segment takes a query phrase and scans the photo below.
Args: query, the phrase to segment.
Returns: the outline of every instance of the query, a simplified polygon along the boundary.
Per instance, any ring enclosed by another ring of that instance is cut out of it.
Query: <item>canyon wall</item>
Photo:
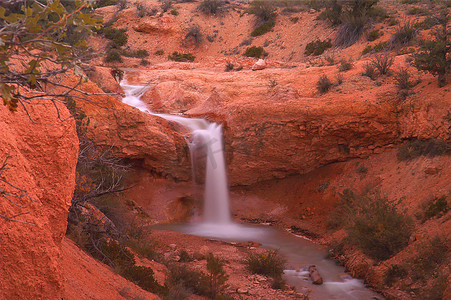
[[[2,164],[8,156],[7,170],[0,175],[0,179],[8,181],[11,185],[0,181],[0,188],[10,194],[25,196],[21,197],[7,196],[11,201],[4,197],[0,197],[0,214],[8,218],[12,218],[22,222],[10,221],[0,218],[0,299],[61,299],[63,290],[63,276],[60,268],[61,258],[61,243],[66,231],[68,209],[70,205],[75,182],[75,170],[78,153],[78,140],[73,119],[69,119],[63,122],[58,119],[57,111],[52,104],[27,106],[30,118],[21,106],[16,112],[10,112],[4,105],[0,105],[0,159]],[[70,115],[63,105],[57,104],[62,118],[66,118]]]

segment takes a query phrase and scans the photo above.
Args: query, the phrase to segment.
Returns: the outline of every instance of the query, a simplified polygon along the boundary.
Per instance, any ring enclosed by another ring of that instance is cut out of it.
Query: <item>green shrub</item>
[[[328,220],[328,227],[332,229],[340,227],[344,227],[349,226],[352,220],[351,217],[353,217],[355,210],[359,205],[358,201],[362,199],[355,195],[354,191],[350,189],[345,189],[342,193],[338,193],[339,197],[339,201],[336,203],[335,208],[330,214]]]
[[[364,31],[365,26],[369,21],[368,15],[363,15],[345,14],[343,18],[342,24],[338,30],[336,36],[335,41],[335,45],[344,47],[348,47],[354,44],[360,38]]]
[[[398,265],[392,265],[385,274],[384,277],[384,281],[385,285],[390,286],[392,286],[393,282],[397,281],[398,279],[405,278],[408,274],[408,272],[405,267]]]
[[[449,211],[450,207],[448,203],[447,198],[446,196],[442,196],[442,197],[434,199],[425,210],[424,215],[423,222],[434,217],[440,217],[444,215]]]
[[[118,29],[109,26],[105,27],[101,30],[101,31],[105,37],[111,41],[110,45],[115,48],[119,48],[127,44],[128,40],[128,36],[125,29]]]
[[[380,37],[380,33],[379,30],[372,30],[368,35],[368,36],[367,40],[370,41],[374,41]]]
[[[430,139],[432,140],[413,140],[401,146],[398,150],[397,157],[399,161],[411,160],[420,156],[427,156],[432,157],[451,154],[451,142],[441,141]]]
[[[317,189],[318,192],[322,192],[326,190],[329,186],[330,182],[329,184],[329,181],[326,181],[320,184],[319,185]]]
[[[181,250],[179,256],[180,256],[180,260],[178,261],[183,262],[189,262],[193,260],[193,259],[186,250]]]
[[[449,238],[439,236],[435,236],[434,238],[428,241],[422,243],[417,246],[417,255],[408,262],[413,272],[412,277],[417,280],[423,280],[429,278],[440,266],[448,261],[448,256],[450,248],[450,242]]]
[[[299,21],[299,17],[291,17],[290,20],[291,22],[296,23]]]
[[[209,283],[207,278],[205,274],[199,271],[193,270],[183,265],[169,265],[169,274],[166,280],[170,290],[173,286],[182,285],[185,289],[190,291],[197,295],[204,296],[208,296],[209,293],[208,288]]]
[[[324,40],[322,41],[318,39],[319,40],[313,41],[307,44],[305,49],[304,54],[308,56],[311,55],[318,56],[316,55],[321,55],[326,50],[332,47],[332,44],[330,39],[328,40]]]
[[[252,57],[259,58],[266,56],[268,54],[264,51],[263,47],[259,47],[253,46],[252,47],[248,47],[245,52],[244,55],[248,57]]]
[[[278,278],[282,276],[285,266],[286,260],[282,257],[281,257],[277,250],[267,250],[266,252],[261,254],[251,253],[247,256],[244,262],[248,270],[252,273],[259,274],[267,276],[274,278]]]
[[[111,62],[123,62],[121,54],[118,50],[114,49],[109,49],[111,50],[108,50],[105,57],[104,56],[104,61],[108,63]]]
[[[155,54],[156,55],[160,56],[164,55],[164,50],[160,49],[156,51]]]
[[[366,166],[362,164],[358,166],[356,170],[358,174],[359,173],[362,174],[366,174],[368,172],[368,168],[366,167],[364,167]]]
[[[176,9],[172,9],[170,12],[171,15],[178,16],[179,14],[179,13]]]
[[[199,4],[198,9],[199,10],[203,13],[207,15],[215,15],[221,12],[223,8],[224,4],[225,3],[221,0],[201,0],[203,1]]]
[[[274,27],[276,23],[275,20],[270,20],[259,26],[254,29],[251,34],[253,37],[262,35],[272,30]]]
[[[339,65],[338,64],[338,69],[340,72],[344,72],[352,69],[354,64],[353,63],[352,59],[347,60],[345,59],[341,59]]]
[[[381,75],[383,75],[387,74],[390,70],[390,69],[394,62],[394,58],[390,56],[387,54],[380,54],[382,55],[377,55],[373,58],[372,63],[374,67],[378,70]]]
[[[376,78],[376,69],[374,65],[375,64],[370,63],[366,63],[364,66],[364,72],[361,74],[364,76],[366,76],[373,80],[377,79]]]
[[[135,265],[125,270],[123,274],[126,279],[136,284],[145,290],[155,293],[162,294],[166,293],[166,288],[165,288],[156,282],[152,268],[141,266],[135,266]]]
[[[393,35],[390,40],[391,45],[400,45],[402,46],[407,44],[417,35],[417,31],[416,26],[415,24],[410,22],[407,22],[403,25],[398,27],[396,31]]]
[[[372,197],[368,197],[366,205],[362,207],[358,208],[359,212],[355,217],[354,223],[349,230],[349,237],[351,241],[361,248],[364,253],[373,258],[380,261],[385,260],[397,253],[408,245],[409,240],[412,229],[411,226],[411,219],[407,216],[397,212],[395,205],[387,199],[376,194]]]
[[[408,70],[407,68],[401,68],[395,73],[394,78],[396,87],[397,85],[398,90],[407,91],[414,87],[417,83],[416,81],[412,81],[411,79],[412,75],[411,74]]]
[[[322,74],[317,82],[317,88],[320,93],[324,93],[328,92],[333,85],[332,83],[327,76],[328,75]]]
[[[144,58],[149,56],[149,53],[144,49],[140,49],[142,50],[130,51],[124,51],[121,53],[125,56],[130,57],[140,58]]]
[[[249,9],[248,8],[248,13],[254,14],[257,18],[258,19],[257,23],[265,23],[272,20],[274,21],[276,19],[277,15],[275,11],[275,8],[272,1],[258,0],[253,0]]]
[[[210,253],[206,258],[207,262],[207,267],[209,282],[209,295],[211,299],[216,299],[216,297],[223,293],[224,289],[226,288],[226,284],[225,284],[228,279],[228,277],[225,272],[223,268],[224,262]]]
[[[187,44],[191,42],[191,43],[195,45],[196,48],[201,44],[203,37],[200,27],[197,25],[192,25],[189,27],[188,28],[184,38],[184,43]]]
[[[231,62],[227,62],[225,69],[225,72],[228,72],[233,71],[234,67],[234,66]]]
[[[195,56],[189,53],[187,54],[183,54],[176,51],[172,53],[174,54],[168,56],[168,59],[171,60],[178,62],[192,62],[195,60]]]

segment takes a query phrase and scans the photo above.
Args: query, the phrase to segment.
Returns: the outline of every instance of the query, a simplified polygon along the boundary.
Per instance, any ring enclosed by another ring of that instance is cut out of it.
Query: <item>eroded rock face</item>
[[[57,117],[57,112],[51,104],[27,107],[35,123],[50,123],[50,125],[33,124],[21,106],[16,113],[10,112],[4,105],[0,105],[0,159],[1,163],[9,154],[8,168],[0,177],[24,191],[19,190],[0,182],[0,188],[17,195],[26,192],[30,197],[10,198],[23,208],[13,204],[3,197],[0,197],[0,214],[33,224],[33,225],[16,222],[9,222],[0,217],[0,299],[61,299],[63,290],[63,279],[60,267],[61,259],[61,243],[66,231],[68,210],[71,200],[75,182],[75,170],[78,153],[78,140],[75,129],[75,125],[72,119],[61,122]],[[58,104],[63,119],[69,116],[64,106]]]
[[[135,108],[122,103],[109,95],[84,95],[88,100],[77,100],[77,107],[86,114],[87,134],[97,145],[111,148],[115,156],[132,160],[141,164],[148,169],[164,176],[168,175],[179,179],[188,180],[191,175],[189,157],[189,151],[183,136],[178,130],[183,131],[177,124],[172,124],[161,118],[144,113]],[[79,88],[89,93],[102,93],[101,89],[92,82],[85,82]]]
[[[152,86],[143,97],[150,109],[172,113],[182,113],[189,117],[201,117],[223,124],[229,180],[232,185],[248,185],[256,182],[298,174],[304,174],[324,165],[353,158],[362,158],[385,151],[404,139],[413,138],[428,138],[449,139],[450,123],[445,104],[449,105],[449,91],[421,91],[411,99],[411,103],[400,103],[391,85],[379,85],[360,75],[358,68],[347,73],[343,84],[325,95],[319,95],[316,89],[316,81],[324,70],[319,68],[306,69],[301,67],[294,69],[268,68],[260,71],[220,72],[206,69],[182,70],[148,70],[127,74],[130,81],[138,83],[153,82]]]

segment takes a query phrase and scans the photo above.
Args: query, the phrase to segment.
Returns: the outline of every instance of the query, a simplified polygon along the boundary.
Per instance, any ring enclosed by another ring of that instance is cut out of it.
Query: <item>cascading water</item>
[[[252,240],[261,243],[264,247],[279,249],[281,253],[285,255],[290,266],[284,273],[288,282],[299,289],[313,289],[306,279],[308,271],[298,271],[298,266],[315,264],[320,270],[325,281],[323,285],[314,287],[315,294],[310,296],[309,299],[353,299],[357,300],[366,299],[383,299],[378,295],[365,288],[361,280],[354,279],[349,276],[343,277],[344,269],[335,265],[333,261],[324,258],[326,254],[314,244],[304,239],[297,238],[290,234],[266,227],[244,225],[232,222],[229,206],[229,198],[222,139],[222,127],[217,124],[208,122],[202,119],[192,119],[174,115],[151,113],[140,99],[141,95],[145,92],[146,87],[137,85],[131,85],[121,82],[125,95],[122,101],[145,112],[180,124],[191,130],[192,134],[187,140],[190,150],[194,171],[196,167],[198,157],[204,158],[199,160],[206,165],[203,223],[195,223],[172,225],[163,225],[161,229],[167,229],[205,237],[218,238],[235,242]]]
[[[176,122],[190,129],[192,133],[191,140],[187,140],[191,155],[192,161],[199,155],[206,155],[206,161],[205,191],[204,202],[204,208],[203,219],[205,223],[211,226],[220,225],[229,225],[232,223],[229,205],[229,199],[223,145],[222,126],[215,123],[210,123],[205,120],[196,118],[186,118],[175,115],[153,113],[147,109],[146,104],[139,99],[145,91],[146,87],[136,85],[132,85],[122,82],[121,85],[126,95],[122,100],[122,102],[135,107],[144,112],[161,117],[167,120]],[[193,165],[193,169],[197,166]]]

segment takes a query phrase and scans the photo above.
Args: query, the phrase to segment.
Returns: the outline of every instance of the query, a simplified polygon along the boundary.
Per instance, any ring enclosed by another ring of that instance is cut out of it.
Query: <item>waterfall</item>
[[[121,102],[135,107],[142,111],[180,124],[190,129],[192,135],[191,139],[186,139],[190,150],[193,170],[198,167],[204,167],[196,165],[195,157],[204,157],[200,161],[206,163],[205,186],[203,219],[205,224],[228,224],[232,223],[229,205],[229,198],[223,144],[222,126],[215,123],[210,123],[203,119],[195,118],[187,118],[175,115],[163,114],[154,113],[148,110],[146,104],[139,99],[145,91],[146,87],[135,85],[131,85],[121,82],[125,95]]]

